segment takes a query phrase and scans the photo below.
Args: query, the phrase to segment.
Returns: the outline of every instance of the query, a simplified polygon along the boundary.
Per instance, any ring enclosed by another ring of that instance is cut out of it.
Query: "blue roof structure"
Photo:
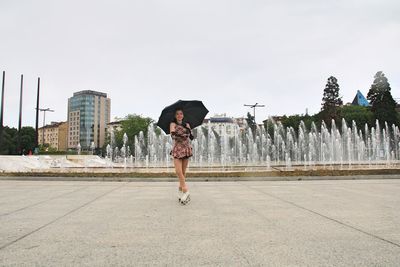
[[[364,96],[358,89],[357,92],[357,93],[353,101],[352,100],[352,105],[363,106],[367,107],[368,106],[370,105],[368,101]]]
[[[232,123],[234,122],[232,118],[226,117],[211,117],[210,120],[211,123]]]

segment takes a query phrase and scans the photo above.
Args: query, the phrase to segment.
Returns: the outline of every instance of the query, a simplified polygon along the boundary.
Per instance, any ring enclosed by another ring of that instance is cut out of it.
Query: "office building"
[[[77,148],[79,143],[83,150],[89,150],[93,141],[96,148],[102,147],[105,141],[107,129],[107,125],[110,121],[110,112],[111,100],[108,98],[106,93],[89,90],[85,90],[74,93],[72,97],[68,99],[68,148],[73,149]]]

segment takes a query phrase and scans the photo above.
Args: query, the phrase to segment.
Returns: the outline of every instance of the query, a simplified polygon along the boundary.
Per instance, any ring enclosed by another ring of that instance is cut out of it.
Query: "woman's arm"
[[[193,140],[194,138],[192,131],[192,130],[189,123],[186,123],[186,125],[189,130],[189,136],[190,140]]]
[[[175,131],[175,124],[176,123],[172,122],[170,124],[170,133],[171,133]]]
[[[170,125],[170,133],[173,140],[177,140],[178,141],[182,139],[182,136],[176,133],[176,124],[173,122],[171,122]]]
[[[192,134],[192,130],[189,123],[186,123],[186,127],[189,129],[189,133]]]

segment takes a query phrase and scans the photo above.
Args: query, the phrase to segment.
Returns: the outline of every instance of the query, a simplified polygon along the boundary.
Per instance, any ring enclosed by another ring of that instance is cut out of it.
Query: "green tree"
[[[267,133],[272,139],[274,136],[273,122],[272,118],[269,118],[263,121],[264,125],[264,128]]]
[[[321,112],[322,118],[329,126],[332,119],[337,120],[339,120],[338,108],[343,104],[342,98],[339,95],[339,85],[336,78],[332,76],[330,76],[327,81],[327,83],[324,90],[322,101],[322,105]]]
[[[367,99],[369,100],[372,107],[372,111],[374,112],[375,118],[379,120],[382,125],[386,121],[389,125],[393,124],[398,124],[398,115],[396,110],[395,110],[397,102],[393,98],[391,94],[391,88],[389,83],[383,72],[381,70],[375,74],[373,83],[367,95]]]
[[[23,153],[26,154],[30,151],[33,153],[35,146],[35,129],[32,127],[28,127],[22,127],[21,130],[21,148]]]
[[[340,108],[340,117],[344,118],[345,122],[346,120],[347,125],[351,125],[353,120],[355,121],[357,125],[360,129],[364,130],[364,125],[366,124],[370,127],[374,126],[375,121],[373,112],[368,107],[351,105],[349,106],[344,106]]]
[[[4,129],[3,144],[1,148],[1,154],[9,155],[16,154],[17,148],[17,129],[15,128],[11,128],[7,126],[6,126],[2,129]]]
[[[11,128],[7,126],[4,129],[4,142],[0,150],[0,154],[13,155],[19,154],[18,147],[18,130],[15,128]],[[21,127],[21,151],[28,154],[29,150],[33,151],[35,143],[35,129],[31,127]]]
[[[126,144],[130,147],[132,155],[134,152],[134,137],[138,135],[142,130],[146,139],[147,139],[149,125],[155,121],[149,117],[143,117],[140,115],[134,114],[130,114],[121,120],[121,130],[114,132],[116,144],[120,149],[123,144],[123,136],[125,132],[128,138],[128,143]],[[105,152],[105,148],[110,141],[110,137],[108,135],[107,141],[103,149]],[[159,130],[157,134],[160,134]]]

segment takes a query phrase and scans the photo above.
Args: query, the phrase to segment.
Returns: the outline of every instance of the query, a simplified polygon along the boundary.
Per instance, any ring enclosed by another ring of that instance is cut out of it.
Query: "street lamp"
[[[254,109],[253,110],[254,121],[256,124],[255,113],[255,109],[259,107],[265,107],[265,105],[260,105],[257,103],[253,104],[255,105],[244,104],[244,106],[250,107]]]
[[[55,111],[49,108],[43,109],[44,108],[39,108],[40,113],[41,112],[43,112],[44,116],[43,114],[43,121],[42,136],[42,145],[44,145],[44,140],[45,138],[44,139],[45,133],[44,135],[45,128],[44,130],[45,124],[46,112],[53,112]]]

